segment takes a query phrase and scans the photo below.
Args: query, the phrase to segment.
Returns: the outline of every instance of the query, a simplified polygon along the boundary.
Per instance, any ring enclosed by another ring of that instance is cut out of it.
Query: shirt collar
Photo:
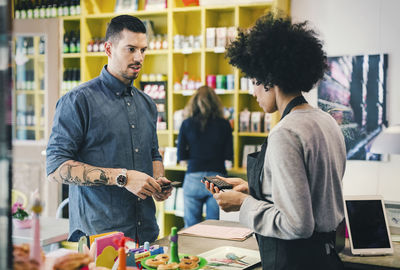
[[[133,81],[131,85],[131,86],[128,87],[118,79],[108,72],[107,67],[107,65],[105,65],[102,70],[100,76],[100,78],[105,84],[115,95],[120,97],[127,93],[132,96]],[[126,89],[130,88],[129,89],[129,90]]]

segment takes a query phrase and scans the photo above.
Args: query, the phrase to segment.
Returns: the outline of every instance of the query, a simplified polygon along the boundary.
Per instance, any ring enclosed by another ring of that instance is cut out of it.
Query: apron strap
[[[285,109],[281,118],[281,120],[295,107],[302,104],[307,103],[308,103],[303,96],[304,95],[300,95],[291,100],[287,105]]]

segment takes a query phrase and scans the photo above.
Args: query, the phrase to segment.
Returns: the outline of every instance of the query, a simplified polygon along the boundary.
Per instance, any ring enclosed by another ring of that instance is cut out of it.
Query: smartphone
[[[207,176],[203,178],[203,181],[209,181],[207,182],[212,183],[221,190],[226,189],[232,189],[233,187],[234,186],[214,176],[211,176],[207,177]]]
[[[168,184],[165,184],[161,186],[162,192],[168,190],[173,187],[178,187],[182,186],[182,182],[176,181],[174,181]]]

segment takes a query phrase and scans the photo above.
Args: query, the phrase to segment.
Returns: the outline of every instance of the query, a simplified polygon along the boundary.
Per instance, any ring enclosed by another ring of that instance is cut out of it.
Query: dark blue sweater
[[[224,162],[226,160],[233,160],[233,147],[232,130],[228,121],[222,118],[209,120],[207,124],[204,132],[200,132],[200,124],[195,122],[192,118],[188,118],[182,123],[178,137],[178,143],[177,147],[178,151],[178,162],[182,160],[188,160],[188,165],[187,172],[208,171],[215,171],[226,175],[226,170]]]

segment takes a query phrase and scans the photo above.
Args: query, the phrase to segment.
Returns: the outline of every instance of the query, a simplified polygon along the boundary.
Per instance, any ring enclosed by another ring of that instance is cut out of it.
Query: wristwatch
[[[122,169],[121,173],[116,177],[116,185],[119,187],[125,187],[127,183],[127,169]]]

